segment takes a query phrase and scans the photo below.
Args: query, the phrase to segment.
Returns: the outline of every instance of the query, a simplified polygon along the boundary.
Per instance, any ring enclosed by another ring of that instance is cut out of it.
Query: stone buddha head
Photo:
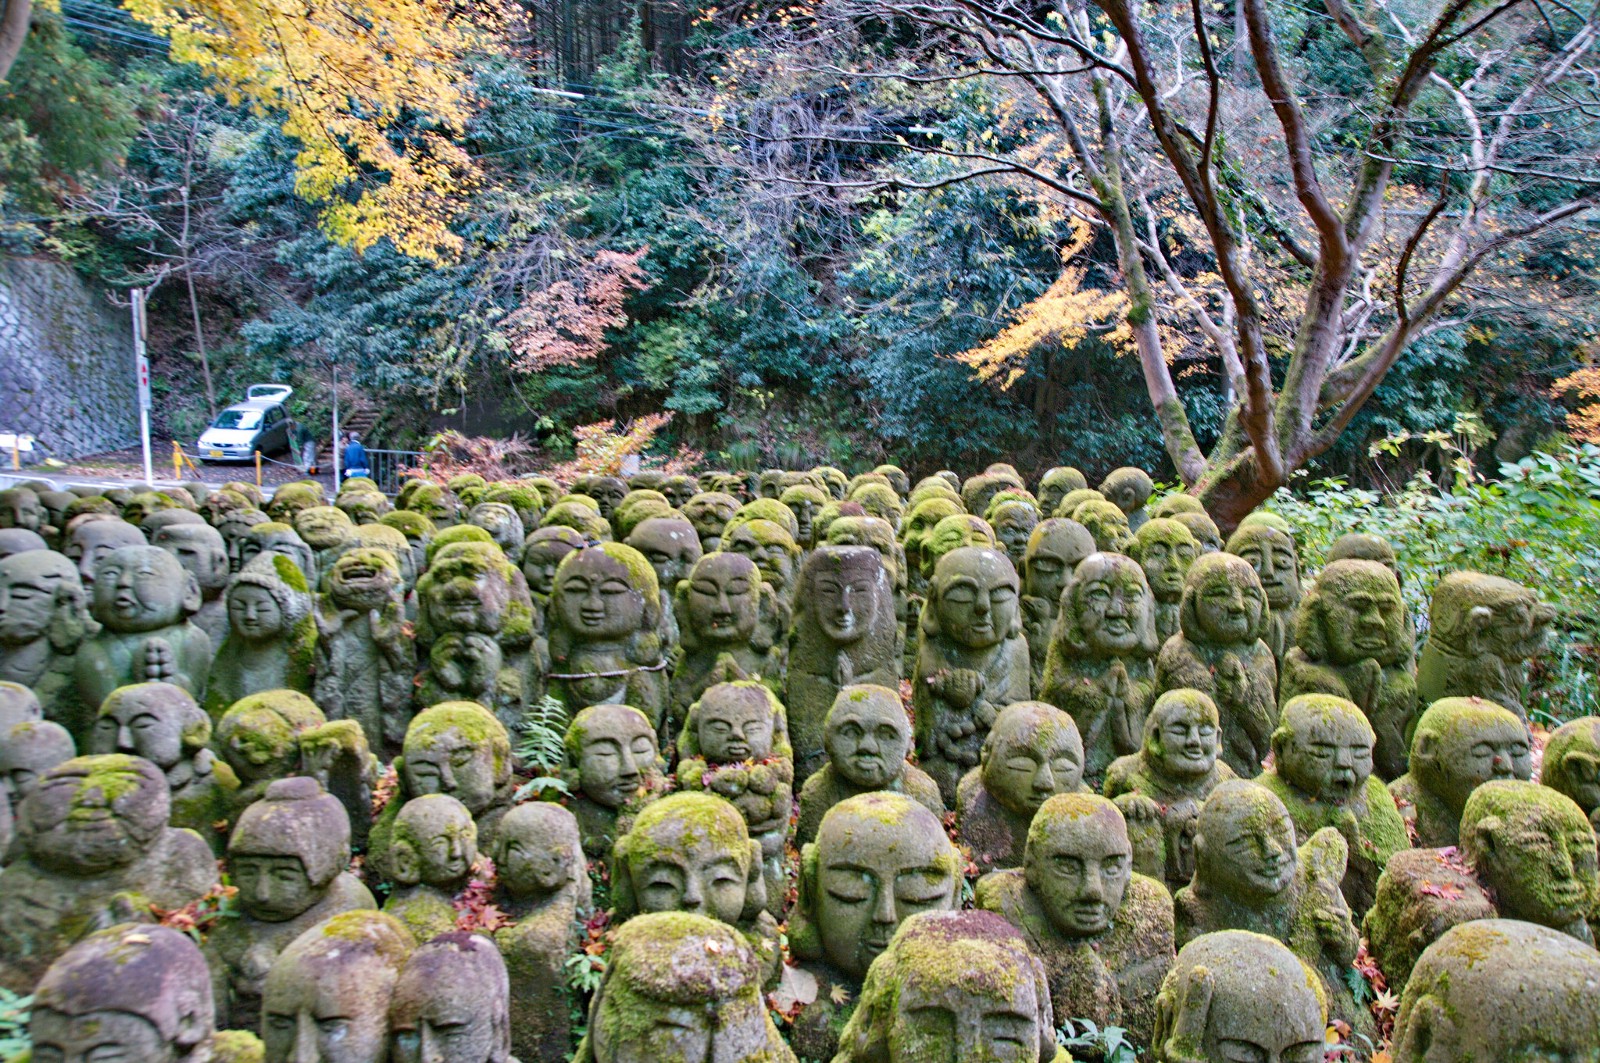
[[[1490,781],[1477,788],[1468,799],[1461,820],[1461,851],[1495,899],[1499,915],[1560,929],[1584,920],[1600,895],[1595,833],[1586,815],[1570,798],[1527,780]]]
[[[424,885],[452,893],[465,884],[477,855],[477,829],[472,814],[461,801],[440,792],[413,797],[402,806],[395,821],[392,841],[385,857],[385,865],[395,882],[402,886]]]
[[[6,735],[12,727],[20,723],[37,722],[43,719],[42,707],[38,697],[30,687],[15,682],[0,680],[0,737]]]
[[[24,529],[0,529],[0,560],[13,555],[29,551],[49,549],[49,545],[38,533]]]
[[[1127,466],[1113,470],[1099,486],[1100,492],[1126,514],[1131,514],[1145,506],[1154,490],[1154,486],[1148,474],[1136,467]]]
[[[452,701],[438,704],[418,714],[408,725],[404,739],[401,778],[407,795],[413,798],[434,793],[458,799],[473,816],[478,816],[494,804],[511,777],[511,744],[504,726],[486,708],[474,702]]]
[[[912,741],[910,722],[897,692],[884,687],[871,685],[851,685],[840,690],[824,721],[824,747],[833,772],[842,780],[857,790],[870,792],[887,788],[903,775]]]
[[[1213,771],[1220,751],[1221,737],[1219,714],[1216,704],[1208,695],[1198,690],[1181,688],[1165,692],[1157,698],[1145,720],[1142,753],[1151,768],[1163,776],[1176,781],[1192,781],[1205,778]]]
[[[1040,522],[1040,515],[1036,506],[1024,500],[1012,499],[1003,502],[994,508],[988,519],[994,529],[998,544],[1017,567],[1021,566],[1031,535]]]
[[[1158,601],[1175,603],[1180,601],[1187,572],[1200,552],[1199,544],[1183,524],[1168,518],[1151,518],[1136,532],[1128,546],[1128,552],[1141,566],[1151,590]]]
[[[246,696],[229,707],[216,725],[214,747],[244,785],[261,784],[293,774],[300,766],[300,735],[327,722],[320,708],[306,695],[290,690],[273,690]]]
[[[418,513],[428,518],[438,530],[458,523],[459,504],[455,496],[442,485],[422,480],[413,480],[407,487],[415,486],[408,495],[404,490],[397,499],[398,507]]]
[[[18,487],[0,490],[0,528],[19,528],[37,532],[46,522],[46,510],[34,492],[26,488]]]
[[[761,571],[763,579],[781,594],[787,594],[794,582],[801,558],[801,549],[787,529],[777,522],[757,518],[736,523],[732,522],[725,528],[721,549],[749,557]]]
[[[795,516],[797,527],[797,542],[806,548],[815,542],[813,523],[818,513],[831,499],[827,492],[806,484],[799,484],[787,487],[779,497],[779,501],[788,506]]]
[[[303,510],[294,516],[294,529],[305,542],[317,551],[329,550],[341,545],[353,536],[355,523],[345,512],[332,506],[318,506]]]
[[[1600,718],[1591,716],[1568,722],[1555,730],[1546,744],[1540,781],[1544,785],[1571,798],[1598,823],[1600,810]]]
[[[0,793],[9,803],[13,811],[19,811],[22,801],[35,790],[48,771],[76,756],[75,742],[65,728],[53,721],[39,720],[26,720],[15,724],[0,733]]]
[[[1155,603],[1139,563],[1126,555],[1096,552],[1078,564],[1061,599],[1062,606],[1051,641],[1069,657],[1100,659],[1131,656],[1152,657],[1158,649],[1154,612]]]
[[[77,564],[81,581],[85,587],[92,586],[99,563],[114,550],[127,546],[143,546],[146,542],[143,533],[135,526],[119,519],[85,521],[72,529],[63,545],[63,553]]]
[[[1338,560],[1354,559],[1379,563],[1393,572],[1397,580],[1403,582],[1403,578],[1395,549],[1389,541],[1377,535],[1365,533],[1351,532],[1341,536],[1330,545],[1326,557],[1328,565]]]
[[[886,948],[904,919],[918,912],[956,909],[960,903],[961,860],[938,819],[926,808],[900,793],[881,792],[857,795],[835,804],[824,816],[815,839],[802,850],[798,906],[791,919],[790,941],[797,954],[809,959],[825,961],[851,979],[859,979]]]
[[[302,573],[290,560],[272,554],[266,560],[253,562],[232,578],[224,595],[230,636],[247,644],[300,641],[308,646],[314,638],[310,617],[313,603]]]
[[[1088,487],[1084,474],[1075,468],[1064,466],[1058,466],[1047,470],[1040,480],[1037,494],[1041,510],[1047,514],[1053,514],[1064,496],[1070,491]]]
[[[1094,794],[1064,793],[1051,797],[1039,807],[1029,827],[1023,864],[1025,881],[1057,932],[1068,939],[1095,938],[1109,930],[1127,891],[1133,868],[1132,848],[1124,815],[1112,801]]]
[[[677,517],[656,517],[639,522],[625,542],[644,556],[655,572],[659,588],[670,596],[680,580],[684,580],[703,553],[698,533],[688,521]]]
[[[552,616],[576,639],[582,641],[609,642],[626,640],[643,632],[654,632],[659,622],[659,585],[653,568],[642,554],[626,544],[605,543],[569,554],[559,566],[551,599]]]
[[[1199,545],[1201,554],[1222,551],[1223,542],[1219,528],[1206,512],[1178,512],[1171,518],[1186,527]]]
[[[760,844],[750,838],[744,818],[732,804],[720,797],[699,792],[679,792],[665,796],[643,808],[627,834],[617,839],[613,851],[613,901],[617,917],[625,919],[637,913],[680,911],[707,916],[732,925],[753,918],[765,905]]]
[[[243,566],[247,565],[257,557],[263,554],[282,556],[294,563],[300,570],[308,586],[316,586],[319,572],[314,551],[299,536],[289,524],[274,521],[257,525],[249,530],[240,545],[239,551]]]
[[[1290,698],[1282,707],[1279,724],[1271,738],[1276,773],[1296,790],[1313,799],[1341,808],[1361,795],[1373,771],[1374,730],[1354,703],[1332,695],[1306,694]]]
[[[749,642],[756,632],[762,610],[762,579],[755,563],[743,555],[718,551],[704,556],[694,565],[687,579],[678,585],[674,604],[687,648]]]
[[[535,530],[526,537],[521,556],[522,571],[532,594],[547,600],[553,591],[556,571],[561,561],[571,552],[582,549],[588,544],[583,536],[573,529],[564,527],[546,527]]]
[[[271,522],[271,518],[259,509],[245,508],[228,511],[215,525],[227,545],[231,571],[236,571],[243,566],[242,549],[243,543],[251,528],[258,525]]]
[[[1070,517],[1084,526],[1095,540],[1098,549],[1103,552],[1121,553],[1125,550],[1131,537],[1127,514],[1115,504],[1107,500],[1090,499],[1080,503],[1073,511]]]
[[[167,780],[157,766],[139,757],[114,754],[78,757],[64,762],[46,772],[35,791],[21,803],[17,836],[30,860],[39,868],[68,877],[92,877],[131,864],[145,853],[168,825],[170,802]]]
[[[267,977],[263,996],[262,1029],[266,1063],[285,1063],[311,1059],[334,1063],[383,1063],[390,1058],[388,1012],[400,973],[415,945],[414,938],[396,918],[378,911],[360,910],[339,914],[307,930],[282,952]]]
[[[547,802],[527,802],[513,807],[502,819],[497,829],[490,855],[495,863],[498,885],[517,900],[538,901],[569,890],[578,909],[592,906],[591,887],[577,823],[572,813],[563,806]]]
[[[921,619],[921,630],[924,637],[947,639],[964,648],[978,650],[989,649],[1021,634],[1021,617],[1019,601],[1020,582],[1013,567],[1004,554],[984,547],[961,547],[943,556],[935,567]]]
[[[266,502],[265,509],[274,521],[292,524],[295,516],[301,511],[325,504],[325,499],[321,484],[307,480],[279,486],[275,490],[272,498]]]
[[[412,953],[395,984],[389,1008],[392,1063],[507,1063],[511,1058],[510,986],[505,963],[491,939],[468,932],[455,931],[436,936]]]
[[[319,902],[350,860],[350,822],[344,807],[313,778],[295,777],[272,782],[262,799],[251,804],[242,812],[228,840],[227,859],[232,882],[238,888],[237,903],[248,917],[273,924],[298,917]]]
[[[723,528],[739,508],[740,502],[734,495],[718,492],[700,492],[678,507],[682,514],[695,528],[700,538],[703,551],[708,554],[719,549]]]
[[[886,571],[880,555],[869,546],[828,546],[818,547],[802,568],[796,599],[797,615],[813,620],[830,642],[842,645],[857,642],[880,627],[879,618],[892,618],[893,604]]]
[[[705,690],[691,708],[686,723],[681,754],[697,756],[712,765],[733,764],[748,761],[761,761],[774,756],[791,756],[783,706],[769,690],[759,682],[746,680],[714,684]]]
[[[142,757],[168,773],[183,762],[202,755],[209,763],[212,722],[187,689],[167,683],[148,682],[119,687],[103,702],[89,737],[89,752],[97,754],[118,753]]]
[[[151,543],[171,553],[196,580],[204,597],[214,597],[226,584],[229,573],[229,562],[226,544],[217,529],[203,523],[170,524],[154,532]]]
[[[980,771],[984,788],[1000,805],[1016,815],[1033,816],[1052,796],[1080,791],[1084,767],[1084,751],[1077,726],[1067,713],[1041,701],[1016,702],[1003,708],[996,717],[980,751]]]
[[[1454,814],[1460,815],[1471,793],[1483,784],[1493,780],[1528,780],[1532,773],[1531,750],[1525,726],[1514,714],[1495,703],[1475,698],[1445,698],[1432,704],[1419,718],[1413,732],[1409,763],[1411,774],[1421,788],[1441,799]]]
[[[118,633],[150,632],[182,623],[201,607],[201,595],[198,583],[171,554],[156,546],[123,546],[109,553],[98,565],[91,607],[94,617],[103,627]]]
[[[571,721],[565,739],[566,765],[573,789],[603,808],[620,809],[644,788],[659,780],[663,772],[655,729],[648,718],[637,709],[625,705],[601,704],[582,709]]]
[[[1153,1049],[1157,1063],[1189,1063],[1193,1061],[1250,1061],[1254,1063],[1319,1063],[1324,1057],[1327,1007],[1320,977],[1282,943],[1270,937],[1237,929],[1201,935],[1183,947],[1163,982],[1157,999]]]
[[[1309,659],[1347,666],[1371,658],[1386,666],[1399,666],[1412,660],[1413,646],[1405,605],[1394,572],[1377,562],[1351,559],[1331,562],[1304,596],[1296,622],[1296,643]]]
[[[1183,635],[1192,642],[1204,645],[1244,645],[1259,639],[1265,630],[1268,614],[1267,598],[1255,570],[1247,561],[1232,554],[1204,554],[1193,563],[1186,578],[1180,609],[1180,623]]]
[[[509,555],[514,555],[521,546],[526,534],[520,517],[514,508],[507,504],[498,502],[481,502],[469,511],[467,520],[469,524],[480,527],[489,532],[493,540]]]
[[[0,656],[46,640],[54,653],[69,654],[74,652],[81,641],[95,629],[89,612],[86,594],[78,571],[66,557],[53,551],[35,550],[0,558]],[[18,677],[34,682],[25,674]]]
[[[1543,647],[1555,615],[1553,608],[1539,600],[1533,591],[1509,580],[1474,572],[1457,571],[1447,574],[1435,586],[1430,605],[1431,637],[1461,656],[1491,655],[1511,662],[1534,657]]]
[[[1294,824],[1280,798],[1253,782],[1229,779],[1214,789],[1201,807],[1194,844],[1196,858],[1195,885],[1249,906],[1266,905],[1294,884],[1299,860]]]
[[[931,579],[940,559],[953,550],[969,546],[998,547],[992,528],[980,517],[967,513],[957,513],[940,520],[923,539],[921,550],[921,574],[926,579]]]
[[[1084,527],[1069,519],[1052,517],[1040,522],[1030,535],[1021,566],[1024,594],[1057,604],[1077,564],[1096,551],[1093,538]]]
[[[1302,593],[1297,550],[1293,539],[1288,532],[1266,521],[1244,522],[1227,541],[1227,552],[1246,560],[1257,573],[1269,604],[1276,610],[1290,610],[1299,602]]]

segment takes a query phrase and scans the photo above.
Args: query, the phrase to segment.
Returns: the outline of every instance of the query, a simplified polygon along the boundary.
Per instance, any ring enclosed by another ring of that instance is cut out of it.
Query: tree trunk
[[[0,82],[4,82],[22,47],[29,27],[33,0],[0,0]]]

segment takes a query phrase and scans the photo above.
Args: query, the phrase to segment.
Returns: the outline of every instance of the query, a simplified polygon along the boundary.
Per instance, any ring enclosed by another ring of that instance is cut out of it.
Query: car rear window
[[[220,429],[250,429],[258,427],[261,422],[261,412],[254,410],[227,409],[218,416],[212,427]]]

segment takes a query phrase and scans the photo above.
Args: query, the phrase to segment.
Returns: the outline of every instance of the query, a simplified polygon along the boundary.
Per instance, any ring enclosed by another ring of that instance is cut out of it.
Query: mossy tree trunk
[[[13,64],[20,52],[29,27],[32,8],[32,0],[0,0],[0,84],[5,81]]]

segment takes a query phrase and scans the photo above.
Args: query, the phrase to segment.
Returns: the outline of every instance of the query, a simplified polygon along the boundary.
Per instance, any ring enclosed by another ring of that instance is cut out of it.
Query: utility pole
[[[334,492],[337,493],[341,480],[341,461],[339,415],[339,408],[337,370],[337,361],[331,362],[333,396],[332,401],[332,453]]]
[[[145,309],[148,289],[135,288],[130,291],[134,344],[137,396],[145,483],[154,483],[150,433],[150,418],[151,400],[150,371],[146,345],[147,323]]]

